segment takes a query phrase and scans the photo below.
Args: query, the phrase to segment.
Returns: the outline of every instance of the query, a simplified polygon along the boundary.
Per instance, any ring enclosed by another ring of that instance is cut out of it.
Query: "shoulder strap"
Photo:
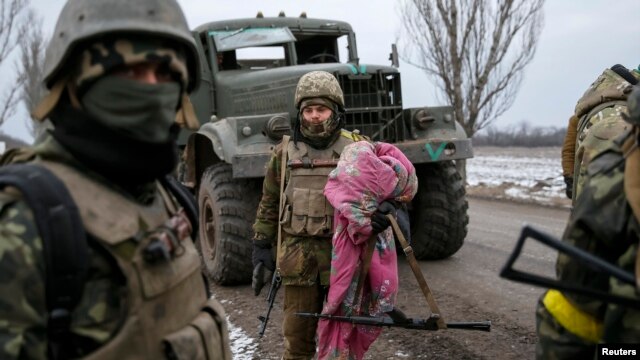
[[[199,223],[199,213],[196,199],[192,193],[174,177],[170,175],[165,176],[167,177],[161,178],[160,182],[163,186],[170,191],[172,195],[176,198],[179,204],[183,207],[188,218],[192,226],[192,231],[191,235],[194,242],[198,233]]]
[[[390,222],[396,239],[398,240],[401,245],[402,249],[406,256],[410,266],[425,298],[432,314],[437,314],[437,321],[438,329],[444,329],[447,327],[441,312],[433,295],[416,260],[412,248],[406,240],[400,227],[396,220],[392,214],[388,214],[386,215]]]
[[[32,164],[11,164],[0,168],[0,189],[10,186],[18,188],[29,206],[32,210],[39,234],[42,239],[46,273],[45,278],[46,303],[48,312],[47,326],[49,345],[49,357],[54,359],[67,357],[69,348],[71,314],[81,297],[89,266],[88,255],[89,255],[86,234],[76,205],[63,182],[46,168]]]

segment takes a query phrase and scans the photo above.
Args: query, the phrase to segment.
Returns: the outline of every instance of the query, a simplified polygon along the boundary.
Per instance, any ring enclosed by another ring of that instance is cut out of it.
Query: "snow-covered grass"
[[[481,147],[474,149],[475,157],[467,161],[467,181],[470,194],[491,194],[497,197],[526,200],[541,203],[568,206],[568,201],[565,195],[565,186],[562,174],[560,148],[506,148]]]

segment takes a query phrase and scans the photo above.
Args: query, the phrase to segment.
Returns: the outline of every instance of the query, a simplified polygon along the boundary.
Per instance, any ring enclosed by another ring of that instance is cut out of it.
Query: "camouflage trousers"
[[[321,313],[326,290],[324,286],[319,285],[319,280],[316,284],[310,287],[304,286],[284,285],[284,311],[283,330],[285,346],[285,350],[283,358],[287,360],[294,359],[311,359],[315,356],[316,350],[316,332],[318,320],[313,318],[304,318],[294,315],[297,312]]]
[[[543,294],[538,303],[536,311],[536,327],[538,338],[538,342],[536,348],[536,359],[541,360],[582,359],[595,359],[596,353],[596,344],[588,342],[566,330],[547,310],[542,301],[545,294]]]

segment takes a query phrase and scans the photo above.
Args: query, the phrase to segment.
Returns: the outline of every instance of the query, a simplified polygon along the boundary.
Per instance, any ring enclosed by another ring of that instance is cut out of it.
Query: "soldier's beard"
[[[341,116],[336,116],[332,114],[330,118],[318,124],[312,124],[307,121],[300,114],[295,131],[300,133],[302,137],[294,136],[295,140],[300,140],[316,148],[321,149],[327,148],[328,146],[332,144],[339,135],[339,131],[342,123]]]
[[[319,139],[331,137],[334,133],[338,126],[339,121],[333,115],[321,123],[312,123],[308,121],[301,117],[301,131],[304,136],[313,139]]]

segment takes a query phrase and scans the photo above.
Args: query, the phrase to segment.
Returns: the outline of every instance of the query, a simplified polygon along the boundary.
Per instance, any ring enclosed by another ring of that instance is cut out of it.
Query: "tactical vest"
[[[178,240],[176,251],[163,261],[151,262],[145,258],[145,251],[161,232],[162,228],[178,213],[178,204],[159,183],[156,197],[150,205],[141,205],[90,179],[80,172],[62,163],[43,161],[39,163],[48,169],[64,182],[77,206],[85,229],[116,261],[120,270],[127,280],[126,317],[114,337],[86,357],[86,359],[164,359],[169,358],[184,359],[231,359],[225,315],[221,305],[214,299],[207,300],[206,288],[200,270],[199,256],[189,235]],[[128,246],[137,241],[133,250]]]
[[[333,234],[333,219],[334,209],[325,197],[323,191],[328,179],[328,175],[336,166],[341,153],[345,146],[364,138],[343,130],[341,135],[329,148],[321,150],[315,149],[301,142],[296,144],[289,142],[287,150],[288,163],[287,168],[289,174],[284,191],[284,208],[281,215],[282,230],[288,234],[296,236],[330,238]],[[301,164],[301,166],[292,166],[292,164]],[[318,166],[317,163],[323,163],[323,166]]]

